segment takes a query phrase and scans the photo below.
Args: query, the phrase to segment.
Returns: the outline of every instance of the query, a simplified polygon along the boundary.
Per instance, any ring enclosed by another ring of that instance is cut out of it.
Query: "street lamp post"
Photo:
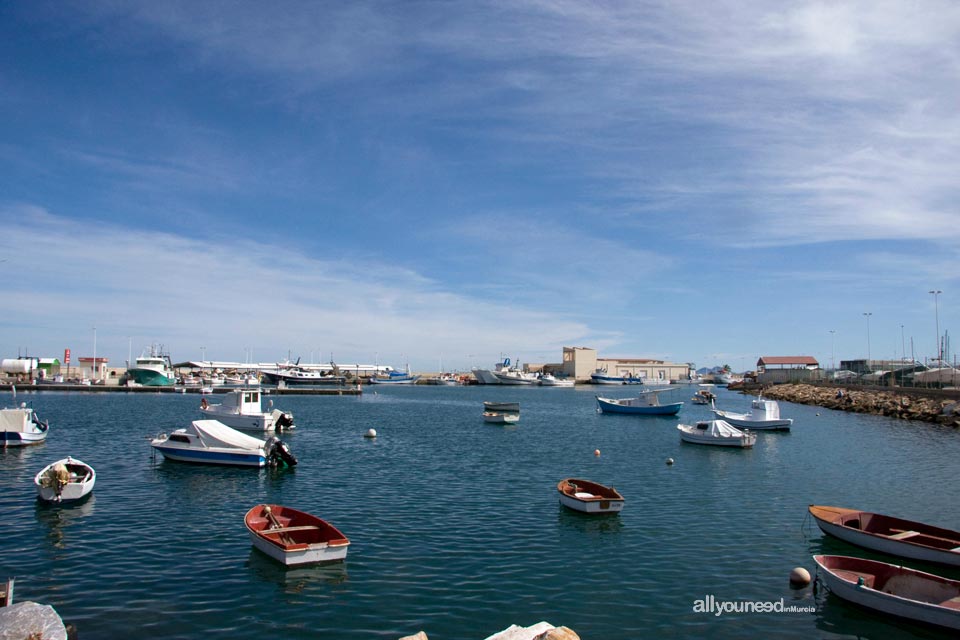
[[[871,359],[870,340],[870,325],[869,321],[872,314],[872,312],[865,312],[862,314],[866,317],[867,323],[867,335],[868,349],[867,366],[868,372],[872,371],[870,363]]]
[[[835,330],[830,330],[831,338],[831,368],[835,374],[836,370],[835,367],[834,348]]]
[[[98,379],[98,371],[96,353],[96,344],[97,340],[96,331],[96,326],[92,327],[93,333],[93,368],[94,380]]]
[[[929,293],[934,295],[935,303],[936,334],[937,357],[938,361],[942,361],[942,353],[939,328],[938,307],[938,296],[943,292],[940,290],[930,290]]]

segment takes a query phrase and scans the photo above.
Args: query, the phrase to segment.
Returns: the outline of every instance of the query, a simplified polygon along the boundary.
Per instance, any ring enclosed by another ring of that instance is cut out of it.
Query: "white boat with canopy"
[[[264,432],[271,432],[276,430],[291,429],[295,427],[292,414],[275,409],[270,412],[262,411],[262,395],[258,389],[244,389],[232,391],[225,395],[223,401],[218,404],[209,403],[206,398],[201,399],[200,410],[208,418],[216,420],[230,427],[247,431]]]

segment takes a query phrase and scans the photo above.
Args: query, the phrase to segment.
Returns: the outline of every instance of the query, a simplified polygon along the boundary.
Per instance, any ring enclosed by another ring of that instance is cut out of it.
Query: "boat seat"
[[[306,525],[302,526],[298,526],[278,528],[267,529],[262,532],[266,534],[280,533],[284,533],[296,531],[316,530],[321,528],[319,526],[311,525]]]
[[[592,494],[587,492],[578,491],[573,495],[577,498],[583,499],[587,499],[597,497]]]
[[[834,569],[833,572],[839,577],[847,581],[857,584],[860,578],[863,578],[865,586],[873,589],[876,577],[872,574],[871,574],[839,569]]]
[[[888,536],[890,539],[897,540],[902,540],[913,536],[920,535],[915,531],[903,531],[903,532],[896,534]]]

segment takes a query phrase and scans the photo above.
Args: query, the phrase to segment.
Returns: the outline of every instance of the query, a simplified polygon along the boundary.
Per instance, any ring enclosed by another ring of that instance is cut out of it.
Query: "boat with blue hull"
[[[178,429],[170,434],[162,433],[151,441],[151,446],[169,460],[195,463],[257,467],[272,466],[294,466],[298,462],[284,442],[274,437],[264,441],[231,428],[215,420],[198,420],[192,422],[189,427]]]
[[[659,393],[666,390],[651,390],[642,392],[638,396],[633,398],[613,399],[596,396],[598,412],[638,415],[676,415],[683,406],[683,402],[661,404],[659,400]]]
[[[31,407],[27,406],[25,402],[16,408],[5,408],[0,411],[0,447],[34,445],[45,441],[49,426],[47,422],[40,419]]]
[[[635,376],[631,373],[627,373],[619,376],[614,375],[610,375],[606,369],[597,369],[591,376],[591,381],[593,384],[612,385],[622,385],[626,384],[635,385],[643,385],[643,377]]]

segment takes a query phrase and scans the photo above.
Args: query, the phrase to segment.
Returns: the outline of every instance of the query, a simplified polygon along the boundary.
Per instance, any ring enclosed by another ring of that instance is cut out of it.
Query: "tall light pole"
[[[938,361],[942,361],[942,352],[940,340],[939,322],[938,313],[938,296],[943,292],[940,290],[930,290],[929,293],[934,295],[935,303],[936,332],[937,357]],[[937,365],[942,367],[942,363]]]
[[[96,353],[96,344],[97,340],[96,331],[96,326],[92,327],[93,333],[93,364],[94,380],[96,380],[98,371]]]
[[[205,347],[201,346],[201,353],[202,357],[201,359],[201,363],[202,365],[204,361],[205,363]]]
[[[835,373],[834,345],[835,330],[830,330],[831,338],[831,368]]]
[[[906,362],[905,351],[904,327],[904,326],[905,325],[901,324],[901,330],[902,352],[902,361]]]
[[[872,371],[870,368],[871,355],[870,348],[870,326],[869,322],[872,312],[865,312],[862,314],[866,317],[867,323],[867,334],[868,350],[867,365],[867,369]]]

